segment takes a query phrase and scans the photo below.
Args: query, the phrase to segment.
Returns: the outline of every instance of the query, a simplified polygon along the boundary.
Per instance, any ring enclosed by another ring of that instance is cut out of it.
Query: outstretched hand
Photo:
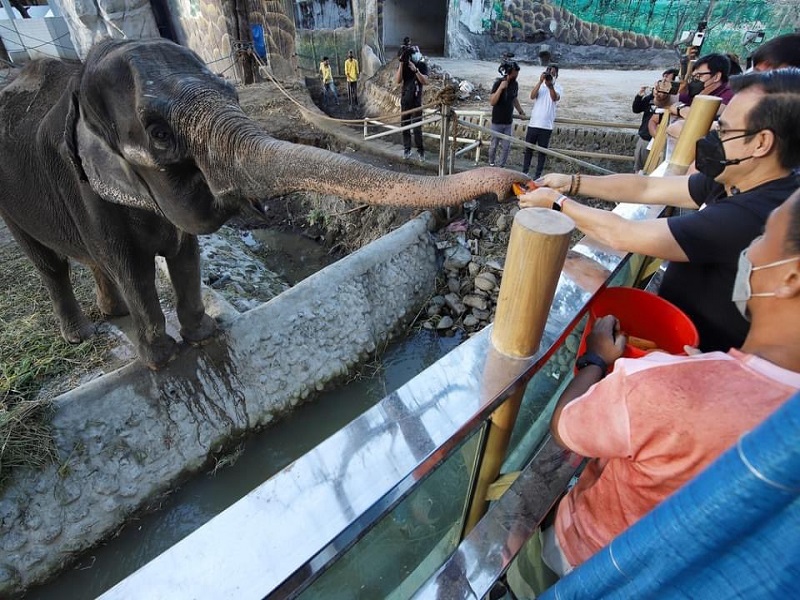
[[[561,194],[557,191],[553,189],[545,187],[540,187],[536,189],[519,196],[519,204],[521,208],[552,208],[553,203],[558,199]]]
[[[568,175],[557,173],[549,173],[536,180],[536,184],[540,186],[554,189],[562,193],[568,193],[571,186],[572,179],[570,175]]]
[[[609,365],[622,356],[627,342],[627,336],[621,334],[619,321],[614,315],[607,315],[596,320],[590,333],[587,338],[586,347],[588,351],[596,353]]]

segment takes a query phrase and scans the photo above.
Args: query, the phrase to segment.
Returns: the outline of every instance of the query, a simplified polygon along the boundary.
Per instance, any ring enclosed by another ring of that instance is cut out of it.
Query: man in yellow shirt
[[[332,74],[332,70],[329,62],[329,58],[325,55],[320,65],[319,71],[321,76],[324,94],[325,103],[327,104],[330,97],[335,101],[336,106],[339,106],[338,95],[334,79]]]
[[[350,50],[344,64],[346,78],[348,86],[349,104],[351,110],[356,108],[358,104],[357,93],[357,82],[359,74],[359,63],[354,57],[354,52]]]

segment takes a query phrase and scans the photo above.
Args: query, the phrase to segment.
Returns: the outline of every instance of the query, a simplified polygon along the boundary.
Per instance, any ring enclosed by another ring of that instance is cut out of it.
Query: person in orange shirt
[[[551,433],[560,445],[591,458],[577,483],[559,503],[554,526],[542,533],[542,556],[545,563],[560,576],[581,564],[697,474],[800,389],[800,255],[800,191],[796,192],[768,217],[764,234],[753,241],[741,254],[732,297],[740,312],[753,323],[742,348],[677,357],[656,351],[638,359],[620,359],[626,340],[614,316],[599,318],[588,338],[587,352],[577,360],[578,373],[559,399],[551,421]],[[607,367],[614,363],[613,372],[606,377]]]

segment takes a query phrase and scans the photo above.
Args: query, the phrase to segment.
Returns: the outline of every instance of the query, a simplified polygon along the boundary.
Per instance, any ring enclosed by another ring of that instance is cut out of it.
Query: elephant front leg
[[[155,284],[155,261],[153,256],[129,257],[130,262],[121,267],[114,269],[116,281],[129,309],[134,328],[134,343],[140,358],[149,369],[156,370],[167,364],[177,353],[177,342],[166,333],[164,315],[161,308]]]
[[[95,332],[95,325],[87,319],[75,297],[70,279],[70,269],[68,259],[60,255],[39,243],[9,220],[6,220],[9,229],[23,251],[37,269],[48,293],[58,320],[62,337],[69,343],[79,343],[93,336]]]
[[[177,301],[177,315],[181,326],[180,333],[183,339],[194,345],[198,344],[211,337],[216,330],[216,325],[214,321],[206,312],[202,301],[199,252],[199,247],[197,237],[190,235],[185,235],[181,241],[180,250],[175,256],[167,259],[167,265]]]

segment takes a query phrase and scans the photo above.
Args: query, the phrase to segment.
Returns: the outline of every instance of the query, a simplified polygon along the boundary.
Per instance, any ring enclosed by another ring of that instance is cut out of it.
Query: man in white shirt
[[[525,141],[531,144],[535,144],[543,148],[548,147],[554,125],[556,112],[556,104],[561,98],[563,92],[561,86],[557,84],[558,72],[558,66],[550,65],[542,74],[536,86],[532,89],[530,97],[533,101],[530,119]],[[522,172],[528,176],[534,150],[526,148],[524,154],[523,167]],[[546,159],[546,155],[538,152],[536,172],[532,179],[538,179],[542,174]]]

